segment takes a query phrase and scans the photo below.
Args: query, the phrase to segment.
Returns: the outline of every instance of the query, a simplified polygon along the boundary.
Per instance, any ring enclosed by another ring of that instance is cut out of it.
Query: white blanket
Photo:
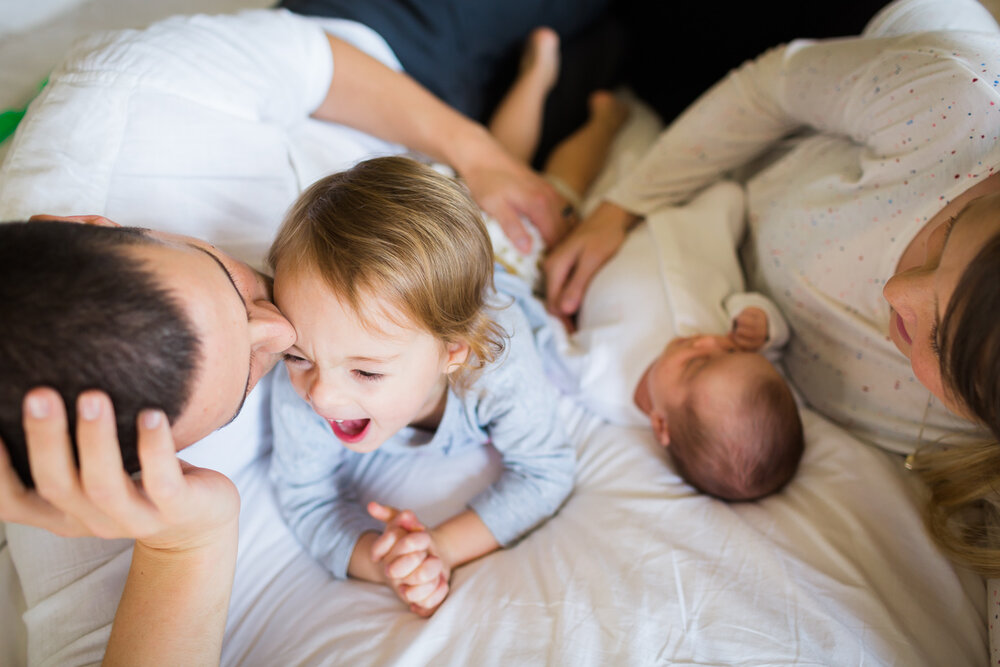
[[[225,665],[372,664],[835,664],[982,665],[987,661],[986,595],[982,579],[954,568],[933,546],[920,519],[920,491],[898,457],[863,444],[811,412],[804,412],[807,448],[798,476],[781,494],[753,504],[729,505],[696,494],[676,476],[648,431],[605,425],[568,402],[561,407],[580,454],[577,488],[560,513],[520,543],[457,570],[449,599],[429,621],[408,613],[388,589],[365,583],[334,581],[301,550],[279,518],[266,476],[266,452],[255,460],[253,450],[214,453],[238,455],[252,461],[234,474],[243,498],[239,559],[222,660]],[[23,627],[16,622],[23,606],[6,549],[0,549],[0,583],[5,594],[0,610],[0,665],[25,664]],[[421,499],[443,511],[475,491],[458,476],[434,485],[441,496]],[[617,151],[626,161],[649,145],[649,127],[626,133]],[[466,461],[465,472],[482,482],[496,463],[485,455]],[[24,62],[8,41],[0,46],[4,63]],[[93,0],[86,5],[114,6],[126,14],[132,4],[123,0]],[[39,50],[61,48],[59,41],[32,45]],[[414,478],[436,468],[429,460]],[[28,50],[30,40],[19,39],[15,45]],[[54,144],[40,143],[37,150],[53,150]],[[303,142],[291,152],[317,145]]]

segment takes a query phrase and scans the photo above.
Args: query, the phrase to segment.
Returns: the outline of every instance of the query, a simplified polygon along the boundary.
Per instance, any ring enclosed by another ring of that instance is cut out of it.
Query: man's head
[[[68,221],[0,224],[0,433],[22,478],[27,478],[20,405],[25,391],[40,384],[55,388],[67,403],[72,426],[74,418],[72,406],[79,391],[96,388],[107,392],[115,405],[123,457],[129,470],[135,470],[135,417],[142,408],[157,407],[167,413],[178,449],[193,443],[232,419],[255,382],[272,367],[279,353],[294,341],[294,332],[270,302],[267,282],[249,267],[196,240],[119,227],[99,218],[91,226]]]
[[[699,490],[719,498],[732,501],[757,499],[779,490],[795,473],[804,448],[802,424],[794,398],[785,381],[770,362],[759,353],[740,351],[728,337],[708,335],[674,339],[649,368],[637,387],[636,403],[649,417],[658,439],[667,449],[680,475]]]

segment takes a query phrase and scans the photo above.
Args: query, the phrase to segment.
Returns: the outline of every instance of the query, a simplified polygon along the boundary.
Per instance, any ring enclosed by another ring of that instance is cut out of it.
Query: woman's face
[[[953,412],[967,418],[972,418],[958,397],[953,397],[943,383],[940,366],[939,345],[941,334],[939,326],[958,283],[969,263],[988,241],[1000,232],[1000,192],[976,198],[949,221],[938,226],[927,238],[923,263],[896,274],[886,283],[883,293],[891,307],[889,337],[901,352],[909,359],[916,378]]]

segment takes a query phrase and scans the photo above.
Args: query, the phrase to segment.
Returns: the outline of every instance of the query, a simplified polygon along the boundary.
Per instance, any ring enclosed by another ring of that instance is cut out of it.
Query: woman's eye
[[[293,355],[294,354],[285,353],[283,356],[283,361],[287,363],[305,363],[306,361],[305,359],[299,356]]]
[[[364,371],[359,369],[354,369],[354,374],[361,379],[367,381],[377,381],[383,378],[383,374]]]
[[[939,328],[938,322],[935,321],[932,325],[930,336],[930,347],[936,358],[941,359],[941,350],[939,340],[938,338]]]

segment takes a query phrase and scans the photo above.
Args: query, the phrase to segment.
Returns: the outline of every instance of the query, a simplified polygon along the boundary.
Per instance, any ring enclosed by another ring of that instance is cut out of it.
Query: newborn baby
[[[755,500],[778,490],[794,476],[803,450],[802,425],[792,391],[768,358],[787,341],[788,329],[778,309],[763,295],[747,293],[735,249],[744,231],[743,188],[729,181],[711,186],[684,207],[668,207],[652,214],[630,231],[620,251],[595,276],[581,304],[576,331],[570,334],[555,324],[536,333],[548,359],[550,374],[560,387],[610,422],[631,426],[651,425],[659,442],[665,446],[679,474],[696,489],[725,500]],[[511,284],[517,280],[498,272],[498,287],[522,297]]]

